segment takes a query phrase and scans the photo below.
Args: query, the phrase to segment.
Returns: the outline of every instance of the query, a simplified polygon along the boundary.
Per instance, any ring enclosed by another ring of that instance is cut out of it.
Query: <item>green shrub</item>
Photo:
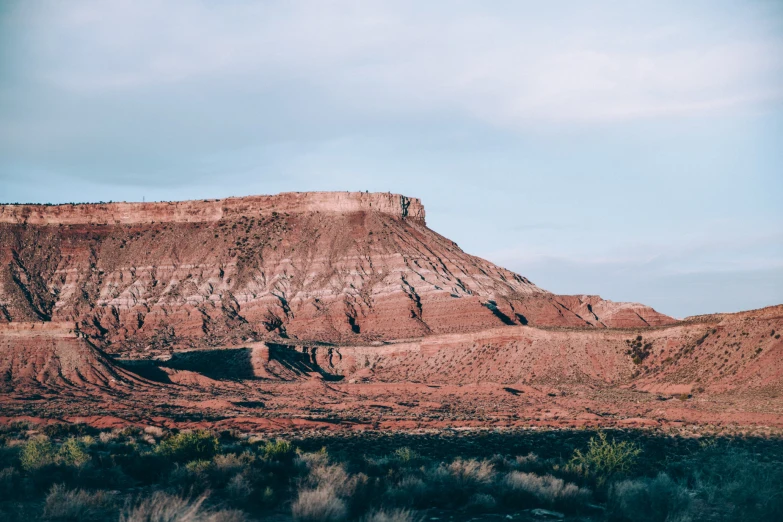
[[[209,472],[214,468],[214,464],[210,461],[204,460],[197,460],[189,462],[185,466],[188,472],[193,473],[205,474]]]
[[[57,461],[70,466],[80,467],[89,462],[91,457],[86,450],[86,444],[78,439],[70,436],[61,446],[57,455]]]
[[[28,471],[35,470],[54,463],[56,459],[56,454],[55,449],[49,438],[43,435],[31,439],[26,442],[22,450],[20,457],[22,468]]]
[[[148,453],[146,454],[130,453],[126,454],[115,455],[113,460],[117,463],[125,474],[135,480],[143,484],[151,484],[160,479],[170,467],[170,462],[162,455],[158,453]]]
[[[28,471],[36,470],[49,465],[56,464],[63,464],[69,466],[80,467],[90,461],[90,456],[87,451],[86,444],[82,441],[74,437],[70,437],[56,450],[55,446],[47,436],[38,436],[27,441],[22,450],[20,457],[22,468]]]
[[[157,448],[157,452],[162,455],[167,457],[176,462],[184,462],[196,460],[207,460],[212,458],[219,450],[219,443],[217,437],[205,430],[197,430],[199,431],[185,432],[174,435],[162,441]]]
[[[274,441],[267,441],[267,442],[262,449],[263,456],[268,460],[281,461],[288,461],[292,460],[295,454],[295,447],[290,443],[284,440],[278,439]]]
[[[408,447],[401,447],[394,451],[394,456],[399,462],[404,463],[410,463],[418,460],[420,455]]]
[[[604,432],[599,432],[597,436],[592,437],[588,443],[588,450],[584,453],[576,449],[566,469],[587,477],[594,479],[599,486],[605,484],[606,480],[616,474],[626,474],[632,469],[641,450],[636,444],[626,441],[616,442],[613,438],[610,442]]]

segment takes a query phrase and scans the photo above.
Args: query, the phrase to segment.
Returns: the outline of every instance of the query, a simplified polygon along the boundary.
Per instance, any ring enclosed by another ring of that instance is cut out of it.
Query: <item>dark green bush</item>
[[[124,473],[134,480],[146,485],[156,483],[161,477],[170,467],[170,463],[168,459],[156,453],[131,453],[117,456],[113,459]]]
[[[269,460],[279,461],[283,462],[292,460],[295,455],[295,447],[290,442],[278,439],[274,441],[268,441],[262,449],[262,453],[265,458]]]
[[[157,452],[175,462],[185,462],[202,459],[207,460],[212,458],[218,451],[220,446],[217,437],[205,430],[198,430],[190,432],[182,432],[172,436],[162,441],[157,448]]]
[[[6,468],[0,469],[0,499],[10,499],[19,492],[21,484],[21,476],[17,469],[12,467],[8,467]]]
[[[633,480],[625,480],[615,483],[610,487],[608,501],[608,511],[609,519],[613,521],[642,522],[666,522],[671,520],[688,519],[691,509],[691,498],[684,486],[675,482],[664,472],[653,478],[644,478]]]
[[[58,439],[70,436],[81,436],[95,433],[96,430],[84,424],[54,423],[53,424],[49,424],[43,427],[42,432],[48,437]]]

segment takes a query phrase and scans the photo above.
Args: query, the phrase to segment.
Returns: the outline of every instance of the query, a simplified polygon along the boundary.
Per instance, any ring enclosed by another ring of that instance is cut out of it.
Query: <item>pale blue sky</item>
[[[609,299],[641,301],[674,316],[754,308],[783,302],[783,3],[776,1],[603,2],[325,1],[294,2],[96,1],[7,1],[0,3],[0,201],[31,202],[207,198],[288,191],[325,190],[393,191],[422,198],[430,226],[468,251],[523,274],[542,287],[558,293],[597,293]]]

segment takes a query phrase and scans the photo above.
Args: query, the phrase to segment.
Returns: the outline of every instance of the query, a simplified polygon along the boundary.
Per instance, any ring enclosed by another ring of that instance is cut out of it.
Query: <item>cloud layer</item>
[[[295,190],[391,190],[423,197],[433,228],[458,241],[466,250],[490,257],[559,292],[561,281],[573,281],[573,293],[603,288],[618,289],[616,263],[638,268],[638,281],[715,274],[715,269],[765,271],[763,283],[749,283],[737,307],[754,301],[747,295],[782,295],[780,262],[783,254],[760,243],[747,244],[745,236],[773,237],[783,226],[780,140],[783,136],[783,5],[774,1],[616,2],[532,2],[299,1],[295,2],[106,0],[15,2],[0,6],[0,200],[61,201],[200,198]],[[706,296],[699,310],[680,308],[675,297],[660,303],[679,315],[709,311]],[[641,301],[655,293],[649,288],[630,298]]]
[[[315,90],[335,102],[363,111],[455,111],[495,124],[517,127],[547,122],[598,121],[707,111],[777,99],[782,95],[781,8],[773,3],[694,2],[684,9],[679,3],[656,3],[640,9],[640,4],[569,2],[543,9],[538,2],[477,3],[459,2],[422,6],[421,2],[195,2],[178,0],[171,2],[114,0],[21,5],[8,16],[28,34],[28,57],[46,66],[30,79],[56,89],[85,94],[126,92],[189,83],[191,88],[207,87],[217,77],[222,85],[238,88],[248,80],[246,95],[284,82]],[[31,71],[28,63],[17,66]]]

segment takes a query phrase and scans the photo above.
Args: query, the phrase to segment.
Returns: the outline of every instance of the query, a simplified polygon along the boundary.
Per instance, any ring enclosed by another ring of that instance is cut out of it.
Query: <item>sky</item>
[[[0,201],[43,203],[198,199],[311,190],[389,191],[422,198],[429,227],[457,242],[466,251],[522,274],[543,288],[560,294],[598,294],[610,300],[642,302],[674,317],[743,310],[783,303],[783,1],[492,1],[289,1],[5,0],[0,3]]]

